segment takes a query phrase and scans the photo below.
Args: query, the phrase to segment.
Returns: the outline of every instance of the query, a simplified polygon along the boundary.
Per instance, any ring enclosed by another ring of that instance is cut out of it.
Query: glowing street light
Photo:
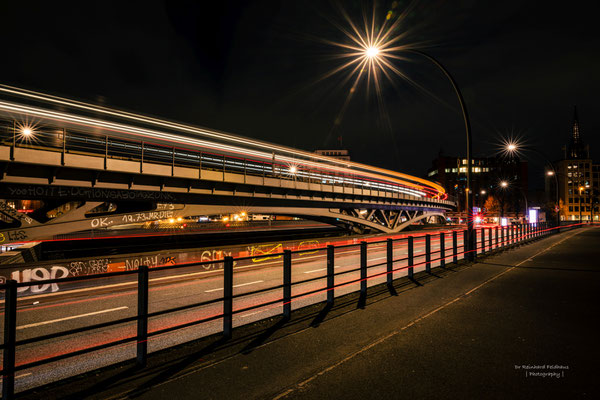
[[[21,132],[24,137],[30,137],[33,133],[32,129],[28,127],[24,127]]]
[[[466,182],[465,205],[467,213],[467,225],[468,237],[467,250],[473,248],[473,191],[471,190],[472,158],[471,153],[472,149],[471,126],[466,106],[461,92],[449,71],[436,59],[428,54],[399,43],[406,36],[402,34],[394,35],[394,31],[402,22],[404,18],[399,18],[388,24],[390,17],[386,19],[380,27],[376,29],[374,15],[370,26],[365,18],[365,28],[361,31],[345,12],[343,13],[352,30],[343,31],[353,43],[349,44],[326,41],[329,43],[345,49],[347,53],[340,55],[351,59],[328,75],[328,76],[348,68],[357,75],[350,93],[354,92],[356,86],[364,75],[368,82],[374,82],[377,93],[381,98],[381,83],[383,76],[391,81],[391,72],[417,85],[393,64],[393,60],[404,60],[397,53],[411,53],[427,59],[438,67],[450,82],[458,98],[462,113],[465,127],[467,143],[466,153],[467,159],[467,178]],[[468,259],[473,259],[473,253],[467,251]]]
[[[485,195],[487,193],[486,190],[481,190],[480,193],[481,195]]]
[[[546,172],[546,175],[554,177],[555,184],[556,204],[556,226],[560,228],[560,204],[559,187],[556,169],[553,163],[541,152],[533,147],[521,145],[517,142],[511,139],[509,140],[503,140],[504,146],[503,151],[505,155],[510,155],[519,153],[519,150],[524,150],[531,151],[538,154],[540,156],[547,162],[551,169]]]
[[[367,57],[372,58],[377,57],[380,51],[377,47],[371,46],[366,49],[365,54]]]
[[[508,187],[508,182],[506,181],[501,181],[500,184],[501,187],[504,188]]]
[[[289,169],[289,173],[292,174],[296,174],[297,172],[297,167],[295,166],[290,166]]]

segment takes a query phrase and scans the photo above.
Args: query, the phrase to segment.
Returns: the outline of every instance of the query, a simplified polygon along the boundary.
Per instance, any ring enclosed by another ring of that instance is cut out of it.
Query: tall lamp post
[[[472,142],[471,127],[467,109],[464,99],[460,90],[454,79],[447,69],[436,59],[432,56],[419,50],[411,49],[406,49],[405,52],[416,54],[427,59],[437,66],[449,80],[458,98],[461,107],[465,129],[467,145],[466,149],[467,157],[467,178],[466,185],[465,204],[467,211],[467,234],[468,242],[465,246],[469,261],[473,259],[473,255],[470,251],[473,247],[474,236],[473,233],[474,226],[473,207],[473,194],[471,188],[472,158]],[[373,57],[377,55],[375,53]]]
[[[581,186],[579,188],[579,224],[581,224],[582,220],[582,196],[581,194],[585,187]]]
[[[555,183],[556,201],[556,226],[560,228],[560,205],[559,190],[559,186],[558,182],[557,173],[552,164],[551,162],[550,165],[552,169],[546,172],[547,176],[553,176],[554,178]]]
[[[543,153],[536,149],[531,147],[525,146],[520,146],[514,143],[509,143],[506,147],[506,151],[510,153],[515,153],[521,150],[525,150],[533,152],[537,154],[543,158],[547,162],[551,169],[551,170],[547,172],[548,177],[553,175],[555,183],[556,205],[557,212],[556,215],[556,226],[559,227],[560,225],[560,218],[559,187],[556,169],[554,165]]]
[[[359,55],[358,60],[362,59],[363,63],[358,66],[378,66],[387,65],[389,68],[389,62],[385,58],[390,56],[389,52],[394,51],[409,53],[424,57],[438,67],[450,82],[460,103],[465,129],[467,144],[467,171],[466,194],[467,222],[467,243],[465,243],[465,248],[468,259],[472,260],[474,257],[470,251],[473,247],[473,228],[474,224],[473,215],[473,194],[471,188],[472,160],[472,146],[471,127],[467,109],[461,92],[453,77],[445,67],[436,59],[432,56],[419,50],[407,48],[386,48],[390,43],[396,39],[389,40],[388,34],[382,36],[374,39],[369,37],[355,39],[356,43],[361,43],[358,48],[351,47],[352,49],[361,50],[359,53],[349,53],[352,55]]]
[[[520,188],[519,187],[519,192],[522,194],[525,201],[525,211],[524,215],[525,219],[527,217],[528,201],[526,195],[522,189]],[[500,186],[503,188],[507,188],[509,185],[508,181],[504,180],[500,182]],[[518,210],[517,212],[517,218],[518,216]]]
[[[590,187],[588,186],[590,185],[585,185],[585,188],[584,186],[580,186],[579,189],[579,222],[581,225],[582,221],[582,191]],[[586,203],[587,205],[587,202]]]

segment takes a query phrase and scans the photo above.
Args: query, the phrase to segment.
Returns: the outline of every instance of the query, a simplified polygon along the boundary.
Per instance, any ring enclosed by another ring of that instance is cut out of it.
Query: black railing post
[[[426,267],[426,271],[429,272],[431,271],[431,235],[426,233],[425,238],[425,255]]]
[[[492,228],[490,228],[492,227],[488,228],[488,247],[489,245],[488,251],[492,251],[493,247],[493,243]]]
[[[440,234],[440,242],[439,246],[440,250],[440,267],[445,267],[445,234],[446,233],[442,232]]]
[[[291,287],[292,275],[291,271],[292,259],[292,255],[291,250],[284,250],[283,259],[283,315],[285,319],[289,319],[291,316]]]
[[[523,242],[524,242],[524,224],[520,224],[519,229],[519,233],[520,241]]]
[[[2,398],[6,400],[14,398],[15,366],[16,352],[16,330],[17,308],[17,281],[13,280],[7,280],[6,282],[4,312],[4,338],[2,386]]]
[[[149,290],[148,285],[149,287],[148,265],[141,265],[138,269],[138,281],[137,324],[137,346],[136,365],[139,367],[145,367],[147,360],[148,325],[148,306],[149,300],[148,296]]]
[[[387,285],[391,287],[392,284],[393,286],[393,239],[389,238],[387,240]]]
[[[481,249],[480,253],[482,254],[485,253],[485,246],[486,238],[485,229],[483,226],[481,229]]]
[[[529,238],[530,240],[533,239],[533,235],[534,229],[535,228],[534,224],[530,224],[529,229]]]
[[[414,260],[414,247],[413,236],[409,236],[408,238],[407,245],[407,264],[409,268],[408,269],[408,276],[409,278],[413,278],[414,274],[414,268],[413,270]]]
[[[499,227],[497,226],[495,226],[495,243],[497,249],[499,246]]]
[[[453,247],[453,261],[455,264],[458,260],[458,251],[457,253],[458,243],[457,232],[455,229],[452,233]],[[465,251],[468,247],[467,242],[468,238],[465,236],[463,239],[463,248]],[[465,252],[465,257],[466,255],[466,250]],[[475,231],[474,234],[476,234]]]
[[[233,303],[233,258],[227,255],[224,259],[224,281],[223,285],[224,289],[223,312],[223,336],[226,338],[232,338]]]
[[[327,266],[326,264],[327,270],[327,303],[333,304],[334,300],[334,261],[335,249],[333,245],[328,245],[327,248]]]
[[[473,234],[473,240],[475,243],[475,245],[468,249],[469,253],[467,253],[467,248],[463,246],[463,259],[474,260],[475,260],[477,252],[477,245],[476,247],[477,239],[477,231],[478,230],[474,229]],[[464,231],[463,232],[463,243],[468,237],[468,231],[466,230]]]
[[[366,241],[362,241],[360,244],[360,291],[361,295],[366,295],[367,289],[367,247],[368,245]]]

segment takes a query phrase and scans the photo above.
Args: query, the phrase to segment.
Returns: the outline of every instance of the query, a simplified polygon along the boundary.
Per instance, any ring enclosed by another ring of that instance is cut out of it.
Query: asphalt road
[[[97,280],[68,285],[62,284],[58,293],[19,296],[16,340],[21,340],[137,315],[136,276],[125,278],[111,278],[103,282]],[[216,265],[212,271],[191,267],[150,274],[149,311],[153,312],[223,297],[223,271]],[[135,343],[126,344],[17,372],[16,377],[16,390],[24,390],[135,357]],[[129,337],[136,336],[136,324],[133,322],[21,346],[17,350],[17,365],[39,360]],[[261,259],[256,263],[247,264],[241,263],[234,268],[234,295],[276,286],[282,283],[281,256]],[[292,283],[319,276],[324,278],[293,286],[292,295],[306,293],[326,287],[326,252],[310,250],[293,256]],[[222,318],[213,321],[153,337],[149,341],[149,351],[153,352],[222,331]],[[216,303],[150,319],[149,332],[221,314],[222,302]],[[367,281],[369,287],[385,282],[386,244],[368,245],[368,266],[380,264],[369,269],[369,276],[382,274]],[[282,303],[278,303],[234,315],[234,327],[282,314]],[[359,248],[355,247],[335,249],[335,272],[339,273],[357,268],[359,264]],[[234,300],[234,311],[282,298],[281,289],[273,291],[242,297]],[[297,298],[291,305],[295,309],[326,300],[326,291]],[[424,270],[424,238],[417,238],[414,243],[415,273]],[[394,247],[394,259],[403,259],[394,264],[394,268],[406,267],[407,241],[397,241]],[[340,296],[359,290],[359,282],[336,288],[335,295]],[[353,281],[361,277],[358,271],[336,276],[336,284]],[[451,235],[446,236],[446,255],[451,254],[452,242]],[[432,238],[432,251],[439,250],[439,235]],[[406,268],[394,273],[394,278],[406,276]],[[433,268],[439,265],[437,261],[432,263]],[[462,245],[462,237],[457,244]]]

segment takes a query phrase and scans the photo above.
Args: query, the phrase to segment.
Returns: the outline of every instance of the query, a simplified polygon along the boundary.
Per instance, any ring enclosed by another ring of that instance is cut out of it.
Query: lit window
[[[465,164],[467,164],[467,160],[465,159],[463,159],[462,162],[463,166]]]

